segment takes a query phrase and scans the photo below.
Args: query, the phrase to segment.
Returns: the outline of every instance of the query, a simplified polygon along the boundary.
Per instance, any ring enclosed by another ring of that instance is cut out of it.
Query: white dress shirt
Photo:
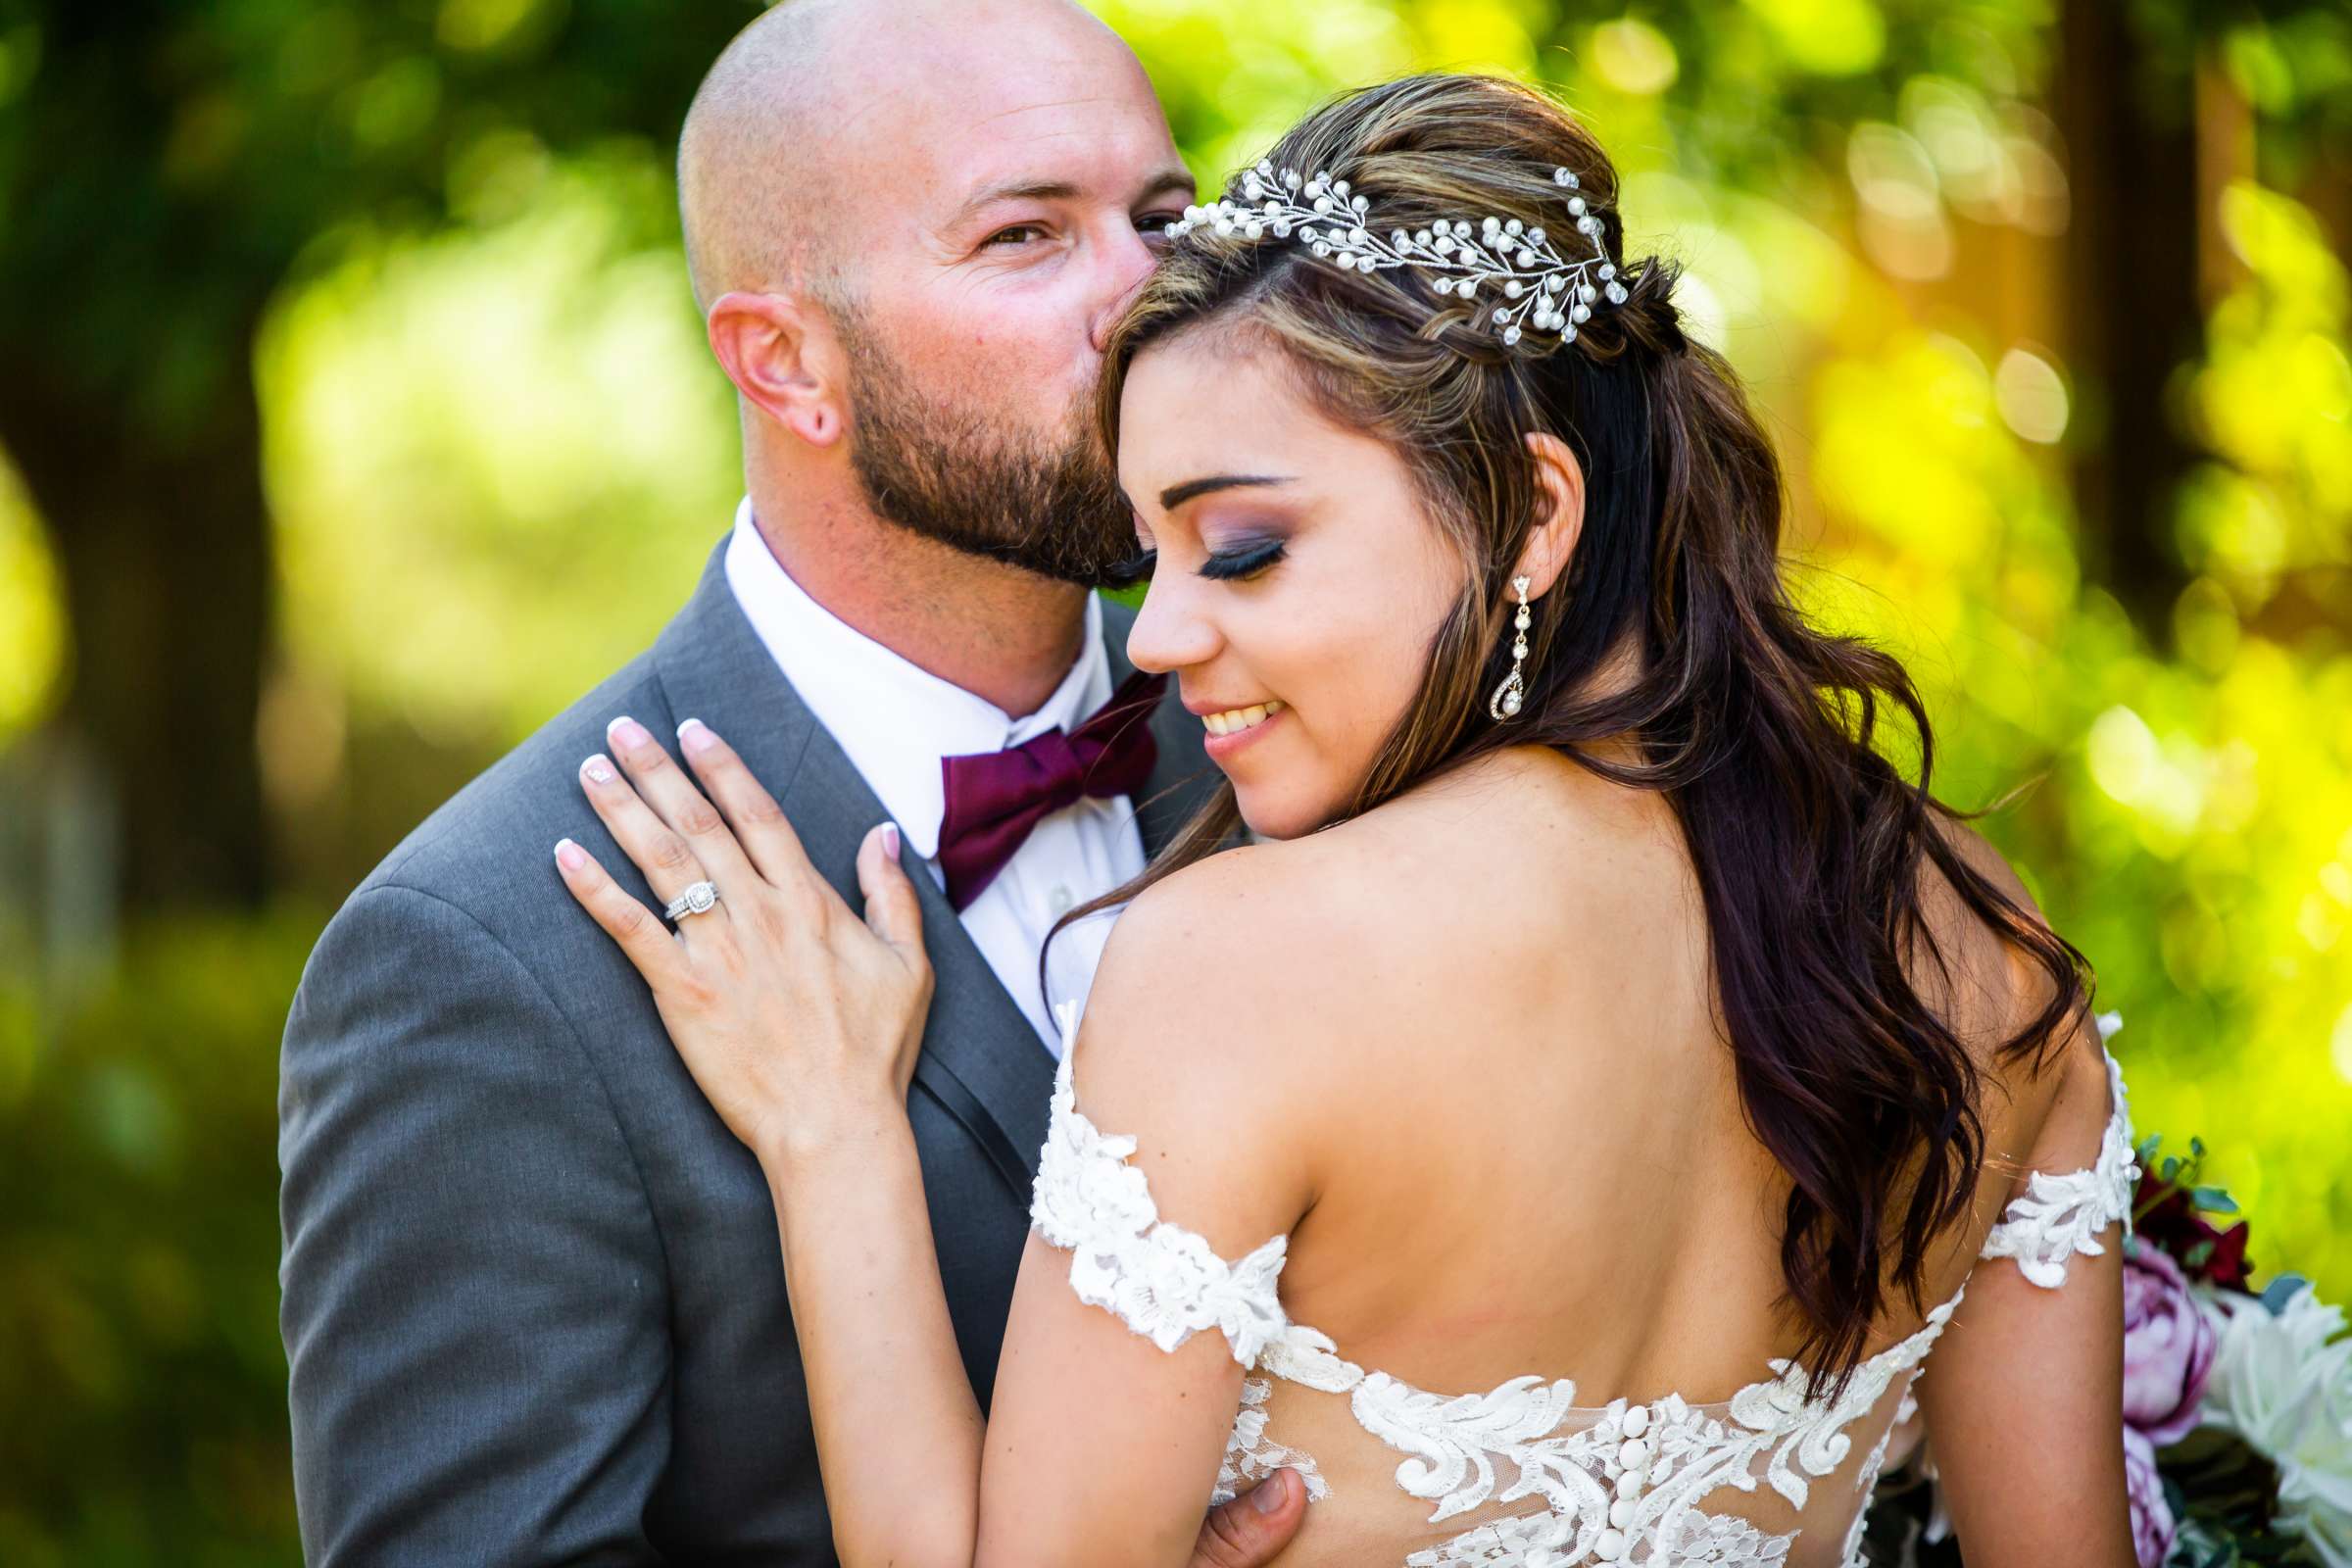
[[[1007,749],[1055,727],[1070,734],[1108,700],[1114,687],[1102,636],[1102,601],[1090,595],[1080,654],[1058,687],[1034,713],[1014,719],[986,700],[926,671],[836,617],[788,575],[760,535],[749,498],[740,505],[724,564],[729,585],[755,631],[819,723],[828,730],[941,887],[946,881],[936,854],[945,808],[942,759]],[[1061,1043],[1049,1003],[1085,998],[1116,910],[1105,910],[1065,930],[1053,944],[1049,998],[1040,994],[1036,963],[1046,934],[1064,911],[1139,874],[1147,860],[1131,802],[1088,797],[1044,818],[982,893],[960,912],[961,924],[1049,1051],[1058,1056]]]

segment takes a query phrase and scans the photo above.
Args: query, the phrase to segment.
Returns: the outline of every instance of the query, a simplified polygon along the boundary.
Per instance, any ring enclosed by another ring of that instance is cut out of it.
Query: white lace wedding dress
[[[1169,1351],[1200,1331],[1220,1331],[1249,1376],[1212,1502],[1222,1502],[1280,1466],[1300,1471],[1316,1502],[1347,1494],[1362,1541],[1401,1544],[1403,1568],[1559,1568],[1595,1563],[1670,1568],[1750,1564],[1859,1568],[1863,1513],[1892,1432],[1910,1413],[1910,1387],[1966,1291],[1936,1307],[1914,1335],[1867,1359],[1836,1400],[1807,1401],[1804,1370],[1785,1361],[1724,1402],[1697,1405],[1677,1396],[1580,1407],[1572,1381],[1529,1373],[1475,1394],[1430,1393],[1346,1359],[1327,1336],[1287,1316],[1277,1290],[1289,1237],[1277,1235],[1237,1262],[1216,1257],[1202,1237],[1159,1217],[1144,1173],[1127,1162],[1136,1141],[1098,1130],[1075,1104],[1070,1068],[1078,1004],[1056,1006],[1064,1046],[1031,1212],[1037,1232],[1069,1252],[1073,1290]],[[1980,1260],[2012,1260],[2035,1286],[2059,1288],[2072,1255],[2100,1252],[2099,1233],[2127,1215],[2137,1175],[2121,1073],[2110,1054],[2111,1115],[2093,1163],[2080,1170],[2035,1172],[1990,1234]]]

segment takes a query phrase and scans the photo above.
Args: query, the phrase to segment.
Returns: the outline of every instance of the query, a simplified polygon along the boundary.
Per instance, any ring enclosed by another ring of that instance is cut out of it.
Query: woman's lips
[[[1214,723],[1228,720],[1233,711],[1244,713],[1260,710],[1254,708],[1205,716],[1204,723],[1211,726],[1204,742],[1205,753],[1213,760],[1221,764],[1264,734],[1284,722],[1288,712],[1287,706],[1278,702],[1263,705],[1264,716],[1254,722],[1228,728],[1222,734],[1215,731]]]

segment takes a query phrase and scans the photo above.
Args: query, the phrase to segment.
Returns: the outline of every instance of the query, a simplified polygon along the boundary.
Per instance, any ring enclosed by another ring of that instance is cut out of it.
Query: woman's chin
[[[1263,841],[1286,840],[1305,836],[1319,829],[1332,819],[1333,811],[1307,808],[1306,804],[1294,799],[1285,799],[1277,792],[1260,787],[1255,789],[1244,787],[1237,782],[1235,786],[1236,805],[1244,824],[1256,839]]]

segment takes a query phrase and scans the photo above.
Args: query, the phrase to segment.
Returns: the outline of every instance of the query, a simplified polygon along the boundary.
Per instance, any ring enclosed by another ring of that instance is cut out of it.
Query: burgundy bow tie
[[[942,761],[945,804],[938,853],[951,905],[960,912],[986,889],[1042,819],[1087,796],[1106,799],[1142,790],[1155,761],[1157,747],[1148,722],[1165,688],[1166,676],[1137,671],[1120,686],[1107,704],[1067,736],[1057,727],[1004,751],[944,758]]]

